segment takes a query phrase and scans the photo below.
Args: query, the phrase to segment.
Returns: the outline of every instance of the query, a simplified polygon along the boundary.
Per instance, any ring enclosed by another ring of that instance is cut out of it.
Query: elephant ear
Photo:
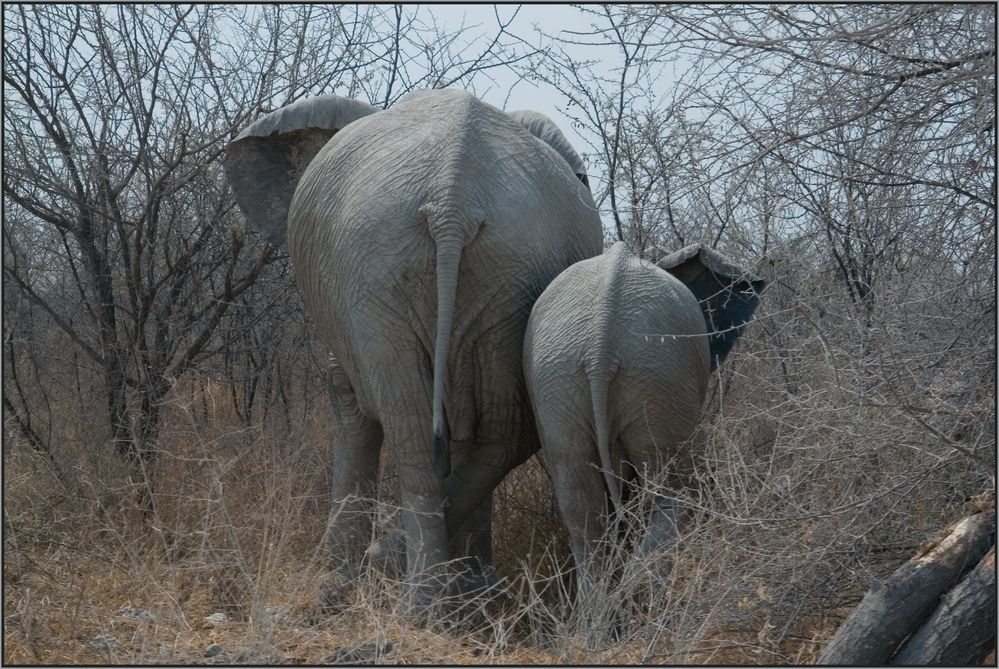
[[[553,121],[542,113],[530,110],[515,110],[506,113],[526,128],[529,132],[549,145],[566,161],[576,176],[589,188],[585,167],[582,159]]]
[[[766,284],[764,280],[732,263],[719,252],[699,244],[692,244],[660,259],[656,265],[672,274],[685,284],[699,301],[709,334],[709,346],[712,371],[726,358],[759,304],[759,296]]]
[[[284,238],[290,204],[301,175],[318,152],[335,133],[353,121],[376,112],[378,108],[364,102],[333,95],[321,95],[296,101],[262,117],[249,126],[226,146],[225,169],[237,203],[250,225],[270,241],[279,242]]]

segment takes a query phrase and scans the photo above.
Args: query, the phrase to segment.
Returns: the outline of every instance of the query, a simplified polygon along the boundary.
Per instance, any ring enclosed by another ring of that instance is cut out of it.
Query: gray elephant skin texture
[[[507,113],[509,116],[520,123],[534,135],[552,147],[560,154],[580,180],[589,187],[588,179],[584,162],[558,128],[547,116],[532,110],[514,110]]]
[[[696,245],[681,250],[662,263],[684,276],[706,298],[703,303],[679,278],[630,252],[620,241],[599,256],[584,260],[566,269],[546,289],[533,307],[524,342],[525,373],[542,445],[562,518],[569,529],[581,595],[592,587],[593,560],[605,535],[607,514],[621,508],[627,482],[640,473],[661,478],[668,486],[682,486],[691,473],[691,454],[685,443],[696,427],[708,383],[712,345],[720,363],[736,339],[715,337],[709,346],[709,319],[738,334],[755,308],[763,282],[726,261],[720,254]],[[680,509],[671,499],[660,498],[651,513],[648,532],[636,549],[646,554],[675,542]]]
[[[444,579],[443,563],[451,557],[448,544],[464,525],[479,524],[488,544],[488,495],[505,474],[539,448],[522,369],[522,342],[531,307],[544,288],[567,266],[601,252],[602,228],[592,197],[561,153],[510,116],[464,92],[446,89],[411,93],[383,112],[334,96],[300,102],[255,123],[228,146],[227,171],[241,209],[273,240],[286,239],[304,302],[335,362],[331,385],[337,422],[334,447],[330,547],[335,564],[350,570],[371,538],[370,513],[361,500],[374,494],[381,447],[392,449],[400,483],[409,580],[419,603],[435,598]]]

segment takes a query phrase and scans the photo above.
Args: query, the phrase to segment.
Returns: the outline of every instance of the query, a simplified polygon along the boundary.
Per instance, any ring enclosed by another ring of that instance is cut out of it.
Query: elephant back
[[[377,358],[371,324],[389,323],[394,337],[421,351],[428,361],[434,357],[437,308],[437,244],[428,215],[475,222],[464,229],[475,231],[461,249],[453,329],[455,340],[449,354],[447,416],[450,424],[473,418],[474,406],[465,406],[488,379],[512,398],[521,390],[520,351],[527,319],[538,295],[559,272],[576,261],[601,253],[603,229],[591,195],[555,151],[501,111],[461,91],[441,90],[408,94],[392,107],[351,124],[326,143],[306,170],[292,201],[288,232],[289,249],[306,300],[323,332],[330,332],[331,348],[349,372],[357,361]],[[362,373],[351,375],[363,387]]]
[[[707,350],[705,327],[697,300],[679,280],[654,264],[633,254],[624,242],[616,242],[601,255],[575,264],[560,274],[543,293],[535,307],[535,312],[544,312],[538,320],[552,322],[564,321],[562,337],[572,340],[589,366],[631,361],[635,364],[647,363],[658,370],[673,364],[663,358],[693,359],[695,367],[702,358],[707,369]],[[660,350],[655,357],[645,353],[650,347]],[[678,361],[675,365],[678,369],[687,363]],[[581,339],[579,332],[590,333]]]
[[[432,241],[427,233],[426,209],[453,210],[463,217],[479,211],[485,222],[476,238],[470,241],[467,251],[474,255],[478,246],[487,246],[477,263],[501,262],[539,256],[532,265],[542,268],[546,283],[571,262],[601,253],[603,229],[589,190],[567,168],[563,157],[501,111],[463,91],[444,89],[409,93],[391,108],[347,126],[330,140],[307,168],[294,197],[288,242],[305,253],[321,241],[325,250],[331,243],[337,255],[386,253],[401,262],[408,262],[399,251],[427,252]]]

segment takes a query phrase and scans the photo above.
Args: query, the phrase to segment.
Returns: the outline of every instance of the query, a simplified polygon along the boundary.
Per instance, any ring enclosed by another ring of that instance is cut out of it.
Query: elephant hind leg
[[[479,401],[480,410],[474,436],[470,440],[452,443],[452,468],[445,483],[448,500],[447,516],[449,536],[457,536],[461,533],[469,533],[476,537],[472,545],[478,547],[473,555],[489,557],[488,542],[482,538],[488,535],[491,516],[490,494],[508,473],[524,462],[539,449],[525,394],[513,392],[501,392],[495,388],[490,388]]]
[[[601,541],[606,531],[605,515],[607,495],[601,470],[585,458],[557,456],[557,448],[546,452],[550,465],[550,473],[561,516],[570,535],[571,547],[577,570],[577,591],[582,598],[592,592],[600,566],[596,564],[600,551]]]
[[[445,581],[445,570],[448,557],[447,535],[444,514],[443,479],[435,473],[432,463],[432,444],[434,436],[428,411],[420,415],[390,416],[383,418],[384,442],[394,455],[401,488],[402,514],[407,554],[407,579],[413,606],[417,612],[425,611],[442,592]]]
[[[353,390],[342,370],[337,367],[331,373],[330,392],[335,422],[334,444],[331,469],[331,509],[328,526],[328,543],[333,566],[349,581],[358,575],[361,557],[371,539],[374,508],[372,503],[376,493],[378,470],[383,437],[381,425],[361,412]]]
[[[475,509],[460,529],[453,533],[449,532],[449,543],[451,556],[462,559],[466,566],[477,573],[492,562],[491,538],[492,494],[490,493],[485,498]]]

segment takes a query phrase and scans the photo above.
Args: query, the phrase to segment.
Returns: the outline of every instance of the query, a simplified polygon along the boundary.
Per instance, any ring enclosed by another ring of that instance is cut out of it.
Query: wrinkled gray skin
[[[564,158],[578,178],[589,187],[585,164],[559,129],[547,116],[532,110],[515,110],[507,112],[510,117],[518,121],[534,135],[551,146]]]
[[[709,311],[720,321],[728,307],[754,300],[763,283],[729,264],[713,251],[695,246],[681,250],[663,263],[687,278],[699,278],[704,289],[710,276],[715,282],[704,305],[676,276],[632,254],[621,241],[598,257],[579,262],[563,272],[548,286],[533,308],[524,343],[525,373],[540,436],[561,514],[570,534],[581,596],[592,589],[594,574],[587,571],[605,529],[606,513],[622,509],[622,485],[643,471],[650,476],[663,471],[667,485],[681,486],[691,473],[690,450],[680,448],[696,427],[709,376],[709,340],[705,323]],[[650,554],[675,542],[680,510],[670,499],[660,497],[651,513],[648,532],[637,548],[639,553]],[[716,358],[721,361],[732,345],[725,339],[726,350],[716,347]],[[740,308],[735,316],[748,320],[753,311]]]
[[[336,362],[331,385],[336,411],[330,546],[335,562],[349,572],[371,537],[369,510],[357,499],[374,495],[380,450],[385,446],[393,451],[401,489],[408,575],[419,608],[428,604],[441,589],[449,540],[475,511],[481,545],[490,492],[505,474],[539,448],[521,368],[523,333],[535,298],[562,269],[601,252],[601,224],[590,194],[561,155],[507,115],[460,90],[411,92],[386,111],[369,110],[334,95],[298,103],[299,107],[257,133],[252,126],[228,146],[227,171],[241,209],[274,240],[285,236],[307,309]],[[309,111],[309,104],[337,108],[335,113]]]

